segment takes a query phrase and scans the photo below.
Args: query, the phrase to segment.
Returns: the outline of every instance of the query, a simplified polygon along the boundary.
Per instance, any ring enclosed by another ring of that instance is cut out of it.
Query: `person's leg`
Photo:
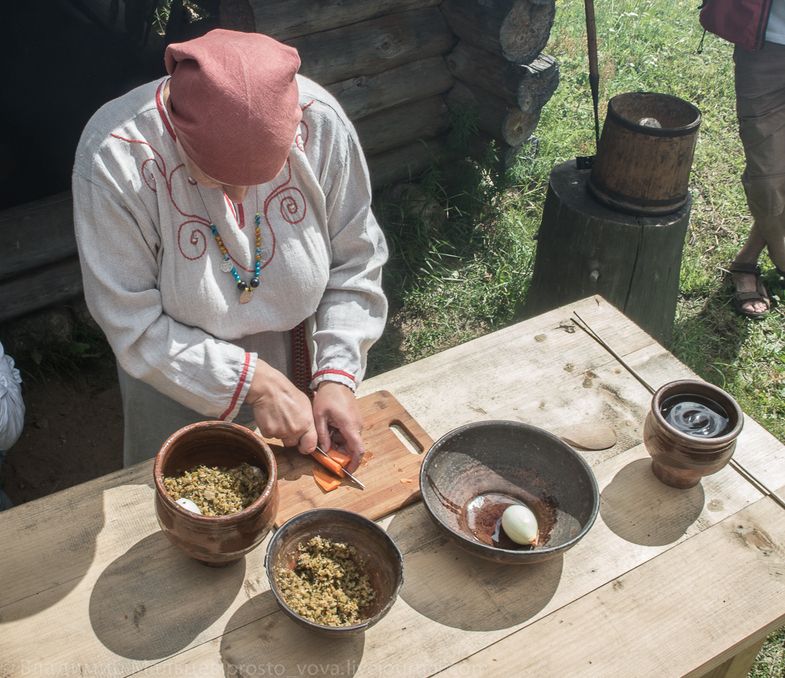
[[[762,250],[766,246],[774,264],[782,270],[785,264],[785,156],[785,46],[766,43],[761,51],[751,53],[738,49],[734,52],[736,102],[740,138],[744,148],[746,164],[742,179],[750,212],[754,219],[754,225],[746,242],[735,258],[735,262],[755,265]],[[737,293],[755,292],[757,282],[754,273],[736,273],[733,277]],[[743,312],[763,312],[769,305],[761,301],[749,301],[739,304]]]
[[[775,216],[768,216],[760,217],[755,220],[755,224],[767,246],[769,255],[773,263],[781,272],[785,270],[785,212]]]

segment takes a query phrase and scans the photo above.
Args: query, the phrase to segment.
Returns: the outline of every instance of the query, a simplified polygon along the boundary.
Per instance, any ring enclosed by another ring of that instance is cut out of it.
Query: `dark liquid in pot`
[[[712,438],[721,436],[729,432],[732,428],[729,416],[725,409],[711,399],[692,394],[681,394],[667,399],[662,405],[661,412],[668,424],[677,430],[688,435],[705,438]]]

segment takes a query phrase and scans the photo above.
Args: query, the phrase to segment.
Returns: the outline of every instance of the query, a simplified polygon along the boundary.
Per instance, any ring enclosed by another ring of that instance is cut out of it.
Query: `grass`
[[[617,93],[642,90],[673,94],[701,108],[702,120],[690,182],[693,205],[683,256],[672,352],[702,377],[730,391],[747,413],[785,443],[785,315],[782,304],[783,289],[773,274],[766,277],[776,305],[767,319],[753,323],[735,315],[722,270],[743,244],[751,224],[740,179],[744,161],[735,118],[732,47],[715,36],[706,34],[702,52],[697,52],[703,32],[698,23],[696,1],[609,0],[596,6],[600,80],[600,121],[604,120],[608,100]],[[417,359],[510,324],[525,298],[535,252],[534,234],[539,226],[549,173],[555,164],[595,152],[593,112],[589,85],[583,3],[578,0],[560,0],[547,51],[560,61],[561,85],[544,109],[536,134],[538,145],[526,149],[515,168],[501,175],[488,163],[467,167],[465,176],[448,180],[435,169],[426,179],[418,204],[429,208],[401,213],[382,197],[378,210],[393,251],[385,282],[392,302],[389,330],[370,356],[370,372],[378,372]],[[756,678],[785,675],[785,629],[770,636],[750,674]],[[470,131],[471,123],[463,120],[457,128]],[[762,266],[772,268],[764,255]]]

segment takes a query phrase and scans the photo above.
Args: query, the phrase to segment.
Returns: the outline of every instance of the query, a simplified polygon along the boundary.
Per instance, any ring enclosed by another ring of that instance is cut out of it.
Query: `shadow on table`
[[[220,649],[225,676],[353,676],[358,669],[363,653],[365,640],[362,634],[342,639],[325,637],[299,626],[280,611],[271,591],[266,591],[243,604],[228,621],[227,628],[232,630],[222,635]],[[276,609],[259,619],[260,610]]]
[[[425,616],[441,624],[470,631],[488,631],[516,626],[533,617],[545,607],[554,595],[559,583],[563,566],[562,555],[541,563],[528,565],[503,565],[480,559],[457,546],[446,536],[439,532],[431,539],[407,549],[404,544],[411,539],[410,533],[418,527],[412,524],[413,512],[409,512],[408,517],[398,514],[388,526],[388,533],[404,551],[404,583],[400,596],[413,608]],[[423,525],[422,533],[426,535],[433,525]],[[423,510],[421,520],[430,522]]]
[[[186,556],[175,548],[160,531],[139,541],[124,554],[108,565],[96,582],[90,599],[89,612],[92,627],[99,640],[114,653],[132,659],[154,659],[168,656],[184,648],[228,609],[243,584],[245,573],[245,559],[224,568],[209,568]]]
[[[0,624],[22,619],[39,613],[54,605],[72,591],[86,575],[95,557],[96,538],[103,528],[105,520],[102,494],[70,490],[51,496],[45,510],[39,506],[37,515],[31,515],[29,507],[12,508],[2,513],[2,529],[6,537],[3,544],[6,554],[0,581],[4,583],[0,595]],[[43,585],[50,586],[42,591]]]
[[[660,546],[676,542],[698,518],[703,508],[705,499],[701,483],[692,488],[684,490],[670,487],[658,480],[651,470],[651,460],[642,458],[629,464],[620,470],[602,492],[601,497],[600,513],[605,524],[621,538],[633,543],[649,546]]]

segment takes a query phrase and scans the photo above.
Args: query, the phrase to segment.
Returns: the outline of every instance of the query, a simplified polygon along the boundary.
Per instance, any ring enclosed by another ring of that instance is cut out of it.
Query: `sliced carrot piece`
[[[336,477],[320,466],[314,466],[313,471],[313,477],[317,484],[325,493],[330,492],[338,488],[342,483],[341,479]]]
[[[342,451],[334,449],[329,449],[327,452],[330,457],[341,465],[341,467],[346,467],[352,460],[352,456]]]
[[[344,475],[343,469],[339,462],[331,458],[326,457],[318,452],[314,452],[312,455],[313,459],[339,477],[343,477]]]

